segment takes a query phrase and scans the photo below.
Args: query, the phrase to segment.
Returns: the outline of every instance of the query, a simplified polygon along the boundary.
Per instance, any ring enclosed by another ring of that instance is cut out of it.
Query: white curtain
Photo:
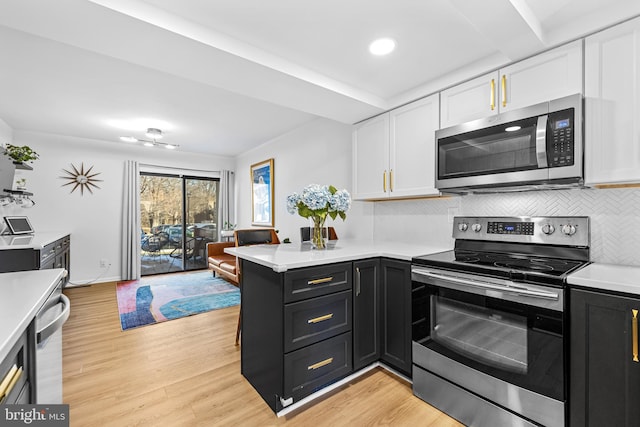
[[[139,279],[141,274],[140,259],[140,193],[139,184],[140,180],[139,165],[137,161],[125,161],[124,195],[122,215],[122,241],[121,280],[135,280]]]
[[[218,229],[218,240],[221,241],[220,232],[223,228],[226,222],[233,224],[234,222],[234,204],[233,200],[234,188],[234,175],[232,171],[226,170],[222,170],[220,176],[219,196]]]

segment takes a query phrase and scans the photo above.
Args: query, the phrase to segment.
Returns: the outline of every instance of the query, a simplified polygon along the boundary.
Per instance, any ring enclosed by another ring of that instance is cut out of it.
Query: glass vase
[[[326,248],[326,241],[327,231],[324,225],[326,218],[314,217],[313,220],[313,226],[311,230],[311,243],[313,248],[321,250]]]

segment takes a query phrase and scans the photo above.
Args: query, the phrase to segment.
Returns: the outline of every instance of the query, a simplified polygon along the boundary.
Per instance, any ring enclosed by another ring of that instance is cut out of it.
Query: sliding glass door
[[[218,202],[218,192],[219,180],[211,178],[191,177],[142,173],[140,182],[141,218],[142,235],[141,244],[141,269],[142,275],[156,274],[207,268],[206,243],[217,240]]]

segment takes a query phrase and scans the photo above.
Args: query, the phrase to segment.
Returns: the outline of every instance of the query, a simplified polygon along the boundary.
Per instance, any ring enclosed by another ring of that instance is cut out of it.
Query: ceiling
[[[483,72],[577,38],[640,13],[638,0],[389,0],[179,0],[1,0],[0,5],[0,118],[15,130],[36,131],[123,144],[118,137],[130,135],[140,138],[148,126],[163,129],[164,141],[179,144],[181,151],[235,156],[319,117],[351,124]],[[397,49],[386,57],[373,57],[366,48],[373,39],[384,36],[397,40]]]

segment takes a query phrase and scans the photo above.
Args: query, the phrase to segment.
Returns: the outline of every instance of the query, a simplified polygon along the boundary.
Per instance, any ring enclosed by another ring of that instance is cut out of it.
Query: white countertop
[[[57,285],[65,270],[61,269],[48,269],[19,272],[5,273],[0,274],[0,361],[4,358],[35,316],[37,312]]]
[[[69,233],[59,232],[38,232],[34,234],[16,235],[0,235],[0,250],[23,249],[27,248],[40,249],[47,245],[56,241],[70,234]]]
[[[321,250],[311,249],[310,243],[298,244],[258,245],[250,246],[225,248],[225,252],[255,263],[272,268],[276,272],[283,272],[290,269],[376,257],[385,257],[410,261],[412,257],[449,250],[451,247],[410,244],[395,242],[386,242],[351,240],[338,240],[329,242],[327,249]]]
[[[636,295],[640,295],[640,267],[623,265],[597,263],[593,263],[568,276],[566,281],[570,284],[599,290],[621,292]]]

